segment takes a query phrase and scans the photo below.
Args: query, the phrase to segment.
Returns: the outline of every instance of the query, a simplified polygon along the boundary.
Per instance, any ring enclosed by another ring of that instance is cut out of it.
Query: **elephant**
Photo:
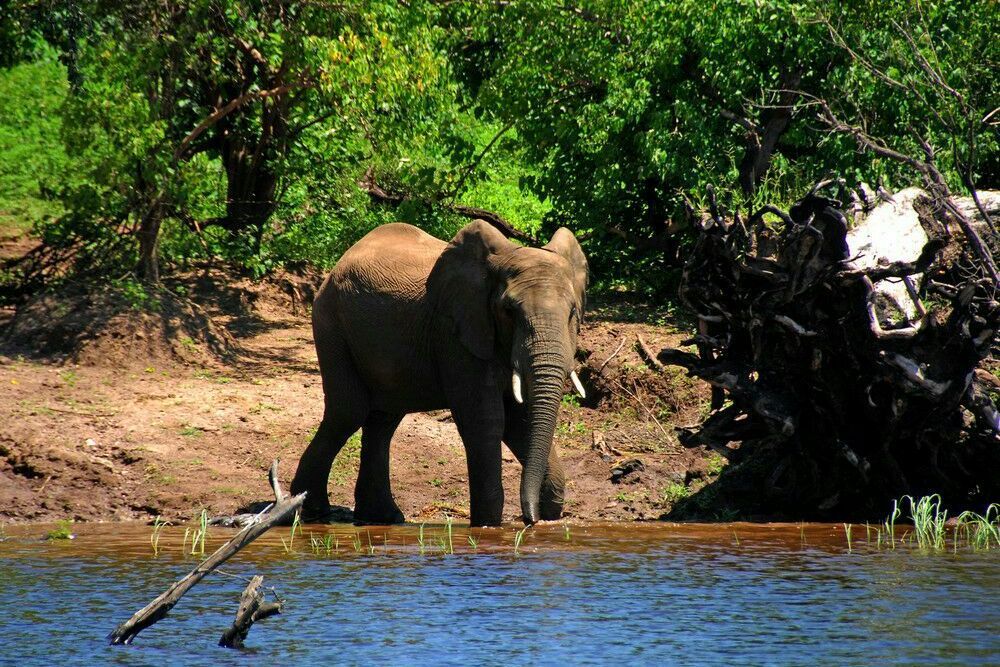
[[[500,525],[504,501],[501,473],[501,442],[505,443],[522,465],[520,506],[526,525],[562,516],[566,474],[551,443],[567,376],[582,395],[583,389],[573,367],[585,301],[588,273],[587,260],[574,234],[565,227],[557,230],[548,244],[540,248],[518,246],[484,220],[469,222],[448,244],[404,222],[383,225],[368,233],[342,256],[317,293],[312,310],[313,331],[324,394],[324,414],[319,428],[300,458],[291,488],[293,493],[307,492],[305,515],[318,516],[329,511],[327,483],[333,460],[348,438],[361,427],[360,467],[355,490],[355,523],[396,524],[405,520],[392,495],[389,478],[389,445],[394,432],[406,413],[450,409],[467,454],[471,526]]]

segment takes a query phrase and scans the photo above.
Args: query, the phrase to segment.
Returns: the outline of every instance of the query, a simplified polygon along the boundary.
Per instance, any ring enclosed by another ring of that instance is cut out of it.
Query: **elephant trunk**
[[[529,526],[540,519],[540,493],[545,476],[566,374],[566,365],[563,351],[558,343],[540,341],[536,338],[527,349],[528,370],[527,375],[529,418],[528,452],[521,478],[520,499],[524,522]]]

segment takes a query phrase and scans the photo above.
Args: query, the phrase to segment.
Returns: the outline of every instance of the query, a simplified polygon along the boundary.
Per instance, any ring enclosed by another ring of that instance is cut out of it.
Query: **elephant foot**
[[[492,509],[489,511],[478,511],[474,510],[470,512],[470,527],[494,527],[502,525],[502,506],[498,509]]]
[[[324,493],[321,500],[314,502],[310,502],[309,499],[311,494],[307,496],[300,513],[301,520],[306,523],[317,523],[322,522],[327,519],[333,510],[326,498],[326,494]]]
[[[354,523],[357,525],[383,525],[400,524],[405,523],[405,516],[394,502],[390,506],[374,507],[371,506],[365,507],[359,505],[355,507],[354,514]]]
[[[543,500],[539,506],[539,519],[546,521],[552,521],[561,519],[563,511],[563,504],[558,502],[547,502]]]

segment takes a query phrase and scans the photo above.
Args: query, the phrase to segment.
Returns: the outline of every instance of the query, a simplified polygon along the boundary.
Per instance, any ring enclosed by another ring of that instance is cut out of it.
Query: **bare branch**
[[[517,229],[509,222],[499,214],[485,209],[457,204],[445,204],[435,200],[426,200],[427,205],[436,204],[463,217],[471,219],[480,219],[490,224],[507,237],[516,239],[530,245],[539,245],[538,239]],[[381,203],[397,206],[407,201],[415,201],[414,196],[407,194],[397,194],[388,192],[373,180],[373,175],[370,170],[357,185],[375,200]]]
[[[279,96],[296,88],[308,87],[314,84],[306,81],[281,85],[271,89],[248,92],[233,99],[207,117],[181,141],[174,155],[174,159],[180,159],[191,142],[198,138],[202,133],[213,126],[225,117],[245,104],[260,99]]]

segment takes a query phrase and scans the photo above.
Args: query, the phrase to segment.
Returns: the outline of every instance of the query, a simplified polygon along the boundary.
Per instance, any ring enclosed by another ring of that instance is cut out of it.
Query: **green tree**
[[[553,204],[546,225],[565,224],[585,235],[596,274],[615,279],[633,279],[659,286],[680,262],[686,224],[704,208],[707,185],[718,185],[723,205],[746,212],[768,202],[789,202],[826,173],[835,172],[854,180],[872,171],[902,181],[899,169],[857,151],[849,139],[829,136],[800,93],[831,99],[852,98],[869,107],[888,137],[912,136],[913,106],[896,90],[860,73],[857,61],[836,44],[821,17],[831,14],[841,30],[865,50],[900,49],[895,20],[938,33],[949,47],[937,53],[944,68],[995,82],[995,61],[981,56],[994,50],[995,8],[972,1],[881,3],[859,1],[847,3],[743,0],[706,6],[692,0],[674,2],[597,0],[555,5],[539,0],[518,0],[510,3],[464,6],[458,15],[471,26],[467,39],[452,51],[482,113],[512,125],[537,173],[526,180],[535,192]],[[980,165],[995,160],[984,137]],[[994,94],[996,84],[981,86],[982,97]],[[943,143],[951,129],[935,135]]]
[[[66,137],[73,151],[84,155],[91,179],[71,196],[69,204],[77,220],[100,220],[138,237],[141,274],[150,281],[158,280],[157,245],[164,220],[179,220],[198,232],[215,225],[248,242],[259,253],[266,226],[290,187],[307,178],[314,190],[336,173],[393,146],[434,117],[434,107],[447,90],[446,63],[434,49],[436,28],[421,7],[404,8],[393,2],[359,1],[331,7],[323,3],[290,3],[279,0],[178,0],[169,2],[99,3],[94,28],[80,49],[81,82],[66,106]],[[221,178],[225,194],[221,199],[201,183]],[[217,213],[199,221],[192,213],[197,210]]]

